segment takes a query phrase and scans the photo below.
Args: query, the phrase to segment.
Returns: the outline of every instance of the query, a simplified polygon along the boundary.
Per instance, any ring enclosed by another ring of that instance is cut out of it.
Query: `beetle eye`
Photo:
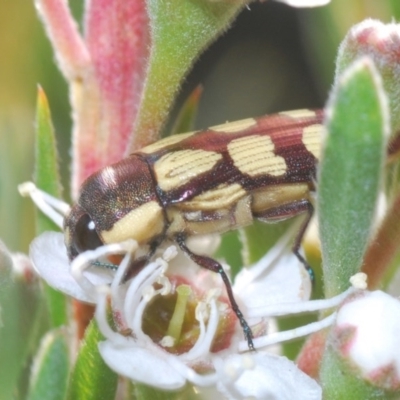
[[[75,226],[75,229],[73,237],[73,245],[78,253],[88,250],[92,250],[97,248],[103,245],[103,244],[98,234],[95,229],[95,225],[91,218],[90,218],[88,214],[85,214],[80,217]]]

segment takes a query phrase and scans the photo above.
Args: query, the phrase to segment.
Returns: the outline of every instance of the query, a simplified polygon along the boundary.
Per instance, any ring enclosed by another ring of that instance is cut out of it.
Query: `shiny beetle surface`
[[[185,241],[188,236],[223,232],[250,225],[255,218],[268,223],[289,218],[304,212],[308,214],[294,245],[294,253],[304,262],[298,252],[302,236],[313,212],[310,195],[314,188],[317,162],[319,158],[322,130],[323,111],[299,110],[215,126],[203,131],[170,136],[146,147],[115,164],[108,166],[89,177],[82,186],[78,200],[65,220],[65,238],[69,256],[71,260],[81,252],[106,244],[118,242],[131,238],[143,245],[149,245],[149,256],[165,238],[174,240],[198,265],[219,273],[224,281],[232,307],[239,319],[250,348],[253,348],[251,332],[234,299],[228,278],[219,263],[211,258],[195,254],[186,247]]]

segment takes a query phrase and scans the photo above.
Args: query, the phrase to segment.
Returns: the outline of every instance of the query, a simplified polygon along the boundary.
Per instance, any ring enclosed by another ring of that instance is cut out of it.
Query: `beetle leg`
[[[138,274],[149,261],[154,254],[157,249],[164,239],[164,236],[160,236],[153,241],[149,246],[149,251],[147,254],[132,261],[127,269],[122,282],[126,282]]]
[[[316,276],[315,275],[313,270],[302,255],[300,253],[300,248],[303,237],[314,213],[314,208],[310,201],[306,199],[305,199],[285,204],[281,206],[270,209],[264,212],[254,214],[255,218],[265,222],[273,222],[293,217],[301,213],[306,213],[306,217],[302,223],[296,236],[292,250],[295,255],[302,264],[308,273],[313,283]]]
[[[253,336],[251,329],[245,319],[234,297],[231,284],[228,277],[221,264],[215,260],[209,257],[195,254],[186,246],[186,238],[184,234],[180,234],[176,236],[176,241],[179,246],[191,259],[193,261],[200,266],[208,270],[218,273],[221,277],[224,283],[231,306],[232,309],[238,318],[250,350],[254,351]]]

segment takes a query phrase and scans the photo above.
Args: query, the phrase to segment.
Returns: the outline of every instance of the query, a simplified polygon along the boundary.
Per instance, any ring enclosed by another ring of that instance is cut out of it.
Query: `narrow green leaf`
[[[0,400],[7,400],[23,395],[26,388],[22,375],[24,366],[33,346],[37,343],[40,329],[41,330],[43,302],[38,281],[34,279],[33,274],[16,273],[13,269],[13,262],[4,245],[0,241]],[[30,261],[21,255],[20,264]],[[19,264],[18,271],[23,270],[23,266]]]
[[[36,117],[36,153],[35,180],[37,187],[56,197],[61,198],[61,187],[58,169],[58,156],[54,131],[48,102],[44,92],[39,86],[38,91]],[[61,326],[67,323],[66,299],[64,295],[45,284],[45,290],[50,318],[53,327]],[[36,226],[37,234],[50,230],[58,230],[59,228],[45,216],[38,211],[36,221]]]
[[[391,9],[391,14],[397,21],[400,17],[400,3],[396,0],[389,0],[389,2],[388,2]]]
[[[35,156],[36,160],[35,171],[35,184],[41,189],[55,197],[61,198],[61,189],[60,178],[58,168],[58,155],[56,147],[56,142],[54,130],[51,120],[51,114],[47,98],[43,90],[39,86],[38,90],[36,116],[36,151]],[[37,234],[50,230],[59,230],[59,228],[43,214],[38,213],[37,220]]]
[[[0,260],[1,286],[5,285],[8,280],[10,279],[12,268],[12,262],[11,255],[1,240],[0,242]]]
[[[99,341],[104,340],[99,330],[95,321],[92,321],[87,329],[84,342],[79,352],[77,360],[73,371],[71,375],[67,398],[70,400],[114,400],[117,386],[118,377],[103,361],[98,350],[98,345]]]
[[[241,235],[243,246],[243,256],[245,265],[249,265],[258,261],[261,257],[267,253],[290,226],[296,223],[291,219],[283,222],[268,224],[262,222],[256,221],[250,226],[245,228],[241,231]]]
[[[58,329],[50,332],[43,338],[38,353],[35,358],[32,371],[29,393],[27,399],[30,400],[61,400],[65,399],[66,395],[67,384],[69,368],[69,353],[66,333],[64,329]]]
[[[183,388],[176,391],[168,391],[162,390],[152,387],[141,384],[135,384],[133,392],[136,400],[194,400],[207,398],[211,398],[208,394],[208,396],[201,393],[201,389],[192,386],[188,384]]]
[[[327,112],[327,136],[320,169],[318,192],[318,203],[319,221],[323,260],[325,290],[328,298],[337,294],[349,287],[349,278],[359,270],[367,243],[370,237],[372,224],[375,213],[378,193],[381,185],[383,163],[389,127],[387,103],[380,78],[371,60],[363,58],[352,65],[343,75],[331,96]]]
[[[199,84],[192,92],[189,97],[185,101],[176,118],[172,129],[171,130],[170,134],[173,134],[189,132],[193,130],[194,125],[202,92],[202,88]]]
[[[225,233],[221,237],[221,243],[214,255],[215,258],[224,260],[228,263],[231,268],[231,274],[232,278],[240,271],[243,266],[242,249],[242,244],[240,239],[240,235],[238,231],[230,231]]]
[[[146,82],[135,129],[135,135],[131,150],[137,149],[145,144],[156,141],[180,86],[184,78],[196,59],[208,44],[224,31],[246,2],[242,0],[216,1],[193,0],[189,1],[163,0],[151,0],[147,2],[151,32],[151,48]]]

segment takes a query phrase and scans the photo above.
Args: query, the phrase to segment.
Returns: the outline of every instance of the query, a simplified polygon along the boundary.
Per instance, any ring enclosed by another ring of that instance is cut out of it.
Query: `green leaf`
[[[229,26],[229,24],[245,4],[244,0],[216,1],[193,0],[189,1],[163,0],[149,0],[147,3],[150,22],[151,36],[151,48],[146,82],[135,129],[135,135],[131,151],[144,145],[157,140],[179,88],[184,78],[196,59],[206,47],[211,42]]]
[[[71,375],[67,398],[70,400],[114,400],[117,386],[118,377],[103,361],[98,350],[98,345],[99,341],[104,340],[97,326],[96,322],[93,319],[86,332],[84,342],[79,352],[77,360],[73,371]]]
[[[192,92],[186,100],[179,112],[175,120],[175,122],[171,130],[170,134],[184,133],[192,131],[194,126],[200,100],[202,92],[202,86],[197,86]]]
[[[51,120],[51,116],[48,102],[44,92],[39,86],[38,90],[36,116],[36,141],[35,156],[36,160],[35,171],[35,182],[38,188],[57,198],[61,198],[61,189],[60,178],[58,168],[58,155],[56,147],[56,142],[54,130]],[[37,233],[39,234],[45,231],[52,230],[60,230],[55,224],[42,214],[38,212],[37,221]]]
[[[193,400],[209,398],[211,397],[201,393],[201,389],[192,386],[188,384],[183,387],[183,388],[176,391],[167,391],[148,386],[141,384],[135,384],[133,392],[136,400]]]
[[[6,284],[6,282],[11,279],[10,278],[12,270],[12,262],[11,255],[1,240],[0,243],[0,264],[1,282],[2,286]]]
[[[328,298],[345,290],[349,285],[349,278],[359,271],[366,246],[371,234],[371,226],[375,215],[378,193],[381,185],[383,164],[389,127],[387,103],[380,78],[371,60],[362,58],[351,66],[342,76],[331,96],[327,111],[327,127],[328,133],[320,167],[318,194],[318,211],[323,260],[325,290]]]
[[[43,318],[42,320],[43,301],[40,290],[39,283],[34,277],[33,273],[19,274],[14,271],[11,258],[4,245],[0,241],[0,400],[7,400],[23,395],[25,388],[25,383],[22,376],[26,361],[32,348],[37,344]],[[18,262],[22,263],[29,262],[22,254]],[[17,270],[23,270],[21,264]]]
[[[231,274],[232,278],[240,271],[243,266],[242,251],[242,244],[239,235],[239,231],[233,230],[235,231],[229,231],[221,235],[221,243],[214,255],[215,258],[224,260],[228,263],[231,268]]]
[[[54,131],[48,102],[44,91],[39,87],[38,89],[36,119],[36,151],[35,180],[36,186],[54,197],[61,198],[61,187],[58,169],[58,156]],[[45,290],[50,318],[53,327],[61,326],[67,323],[67,317],[66,300],[64,295],[45,284]],[[50,230],[60,230],[48,217],[37,211],[36,226],[37,234]]]
[[[278,240],[285,233],[287,229],[295,223],[292,219],[286,221],[282,221],[278,223],[273,223],[269,224],[257,221],[256,221],[250,226],[245,228],[241,231],[241,235],[243,246],[243,256],[245,265],[249,265],[256,262],[272,248]]]
[[[391,9],[391,14],[397,21],[400,17],[400,3],[396,0],[389,0],[389,2],[388,2]]]
[[[65,399],[66,394],[69,366],[69,353],[66,333],[64,329],[59,329],[48,332],[43,339],[33,365],[29,392],[27,400],[61,400]]]

